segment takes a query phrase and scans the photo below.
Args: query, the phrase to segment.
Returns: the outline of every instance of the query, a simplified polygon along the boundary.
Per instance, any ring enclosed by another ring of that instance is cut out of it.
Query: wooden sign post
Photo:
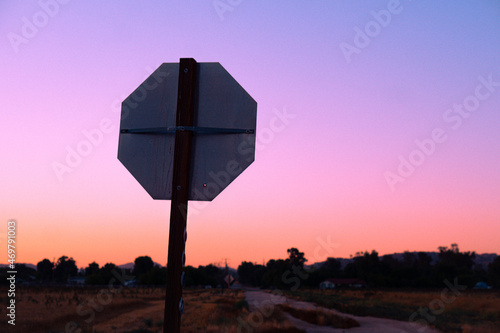
[[[187,219],[187,209],[189,189],[189,178],[191,163],[192,132],[183,128],[193,126],[196,80],[196,60],[189,58],[180,58],[176,124],[173,169],[172,191],[167,269],[167,282],[164,317],[164,332],[180,332],[180,319],[183,310],[182,287],[182,282],[183,267],[185,263],[185,242]]]
[[[181,58],[179,63],[164,63],[129,96],[123,101],[118,152],[118,158],[149,194],[154,199],[171,200],[171,205],[164,321],[164,332],[173,333],[180,332],[181,317],[184,306],[182,291],[184,276],[187,212],[189,200],[211,201],[254,161],[255,153],[257,103],[219,63],[197,63],[193,58]]]

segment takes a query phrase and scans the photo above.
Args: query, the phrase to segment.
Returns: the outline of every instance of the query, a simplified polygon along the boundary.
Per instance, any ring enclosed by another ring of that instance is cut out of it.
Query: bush
[[[236,302],[234,306],[235,310],[242,310],[246,308],[248,310],[249,310],[249,306],[247,301],[243,299]]]

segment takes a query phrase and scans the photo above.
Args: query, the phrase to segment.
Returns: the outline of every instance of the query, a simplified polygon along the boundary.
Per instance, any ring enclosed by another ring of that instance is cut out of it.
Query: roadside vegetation
[[[500,325],[500,292],[491,290],[479,291],[463,291],[450,303],[435,301],[442,300],[442,290],[389,290],[385,289],[359,290],[351,289],[329,290],[319,290],[301,290],[285,292],[286,296],[302,301],[311,302],[323,307],[337,310],[344,313],[360,316],[369,316],[406,321],[416,320],[425,321],[430,325],[444,332],[497,332]],[[444,304],[443,308],[437,308],[435,304]],[[421,311],[425,311],[425,315],[420,315]]]

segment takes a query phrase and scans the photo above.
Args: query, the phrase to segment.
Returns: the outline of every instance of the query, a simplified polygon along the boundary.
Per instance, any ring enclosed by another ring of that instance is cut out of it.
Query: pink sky
[[[220,13],[210,1],[186,3],[179,1],[141,3],[125,1],[119,3],[10,1],[0,3],[0,57],[2,101],[0,143],[0,242],[5,245],[8,220],[17,220],[17,261],[35,263],[45,258],[73,257],[81,268],[91,262],[123,264],[145,254],[166,265],[170,201],[153,201],[117,159],[120,102],[163,62],[178,62],[180,57],[193,57],[199,62],[220,62],[258,103],[256,161],[210,204],[189,203],[187,264],[196,266],[227,261],[235,268],[244,260],[260,263],[285,256],[287,248],[298,247],[312,263],[374,249],[381,254],[405,251],[433,251],[456,242],[461,250],[499,253],[500,217],[500,69],[499,61],[500,7],[496,1],[468,2],[399,1],[348,2],[310,2],[292,5],[285,1],[243,1]],[[106,129],[101,141],[67,173],[54,172],[54,163],[64,164],[67,154],[87,140],[84,132]],[[401,175],[400,157],[419,165]],[[440,142],[429,144],[434,129],[441,132]],[[0,258],[0,262],[7,262],[6,251]],[[415,141],[427,143],[422,149]]]

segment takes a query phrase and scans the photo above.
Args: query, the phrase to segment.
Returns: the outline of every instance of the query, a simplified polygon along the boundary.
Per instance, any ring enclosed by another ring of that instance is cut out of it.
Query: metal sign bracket
[[[121,129],[119,133],[142,134],[175,134],[176,131],[189,131],[193,132],[197,134],[254,134],[256,130],[252,129],[241,129],[223,128],[207,127],[185,126],[177,126],[175,127],[171,127],[161,128],[163,127],[155,128],[126,129]]]

